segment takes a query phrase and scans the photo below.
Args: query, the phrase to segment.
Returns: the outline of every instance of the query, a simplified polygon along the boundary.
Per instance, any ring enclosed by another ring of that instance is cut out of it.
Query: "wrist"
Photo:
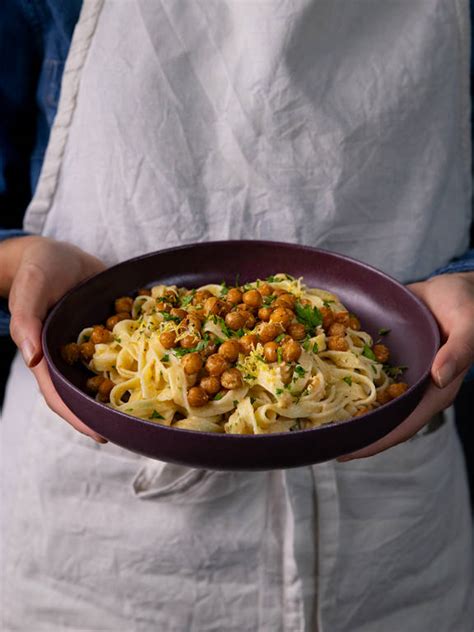
[[[22,259],[27,249],[34,244],[45,239],[39,236],[19,236],[6,239],[0,243],[0,297],[7,298],[14,278],[19,268]]]

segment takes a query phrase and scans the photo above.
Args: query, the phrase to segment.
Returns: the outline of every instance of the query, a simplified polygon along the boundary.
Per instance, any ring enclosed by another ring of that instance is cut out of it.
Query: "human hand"
[[[26,364],[33,372],[48,406],[77,430],[102,443],[107,442],[86,425],[68,409],[57,393],[50,378],[43,356],[41,341],[42,324],[49,308],[62,297],[67,290],[86,278],[104,269],[104,264],[94,257],[70,244],[42,237],[21,237],[4,241],[0,246],[0,266],[2,270],[0,282],[0,291],[9,297],[9,308],[12,315],[10,328],[11,336],[21,351]]]
[[[342,462],[372,456],[407,440],[419,431],[437,413],[452,404],[468,369],[474,362],[474,271],[456,274],[447,274],[434,277],[424,282],[416,283],[406,286],[424,302],[434,315],[440,328],[443,343],[436,356],[431,369],[431,381],[420,403],[412,414],[402,423],[386,436],[367,447],[338,459]]]

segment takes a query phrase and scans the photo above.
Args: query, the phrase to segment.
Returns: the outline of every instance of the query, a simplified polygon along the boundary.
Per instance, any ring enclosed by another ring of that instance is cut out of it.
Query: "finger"
[[[360,450],[338,458],[337,461],[344,462],[361,458],[366,458],[377,454],[406,441],[412,437],[428,423],[436,413],[448,407],[453,401],[462,383],[465,373],[464,373],[446,388],[441,390],[432,384],[429,385],[422,400],[413,413],[403,422],[387,435],[376,442]]]
[[[21,265],[12,285],[9,298],[9,307],[12,315],[10,327],[11,336],[21,351],[27,366],[32,367],[39,363],[42,357],[41,338],[42,322],[46,315],[49,306],[48,301],[49,292],[48,281],[45,274],[41,268],[30,262]]]
[[[44,358],[38,365],[32,369],[41,391],[50,409],[61,417],[67,422],[76,430],[100,443],[107,443],[107,440],[91,429],[72,412],[61,399],[56,391],[52,382]]]
[[[455,328],[451,331],[445,344],[441,347],[436,356],[432,366],[431,372],[433,379],[439,388],[444,388],[450,384],[454,379],[471,366],[474,358],[474,330],[472,325],[473,321],[472,313],[462,310],[456,322]]]

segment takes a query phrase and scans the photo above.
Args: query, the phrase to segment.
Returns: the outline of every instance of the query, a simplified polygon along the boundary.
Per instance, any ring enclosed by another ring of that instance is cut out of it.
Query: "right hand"
[[[0,292],[9,298],[9,308],[12,316],[10,328],[11,336],[22,353],[25,362],[34,374],[40,389],[49,407],[80,432],[101,443],[107,442],[86,425],[68,409],[57,393],[51,380],[43,355],[41,343],[41,335],[42,325],[49,309],[71,288],[83,280],[106,268],[102,262],[73,245],[43,237],[28,237],[10,238],[0,244]]]

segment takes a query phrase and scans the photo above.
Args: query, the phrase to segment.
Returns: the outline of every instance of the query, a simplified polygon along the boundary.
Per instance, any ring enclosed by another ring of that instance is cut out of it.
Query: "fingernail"
[[[23,358],[25,362],[28,367],[30,366],[34,356],[35,352],[34,346],[29,339],[25,339],[21,344],[20,348]]]
[[[436,380],[440,388],[444,388],[453,380],[455,376],[456,368],[455,364],[451,360],[447,360],[436,372]]]
[[[109,442],[105,439],[101,437],[92,437],[97,443],[104,444],[108,443]]]

